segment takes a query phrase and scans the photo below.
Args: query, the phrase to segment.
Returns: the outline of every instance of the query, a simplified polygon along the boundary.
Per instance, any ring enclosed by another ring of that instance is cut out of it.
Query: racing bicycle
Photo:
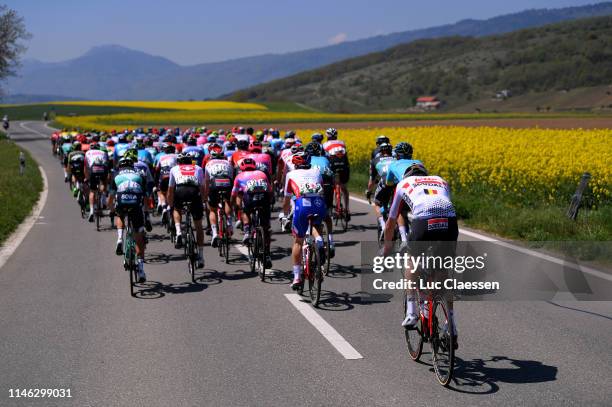
[[[299,295],[303,295],[305,285],[308,280],[308,290],[311,300],[311,304],[315,307],[319,306],[321,294],[321,286],[324,278],[320,252],[317,247],[316,241],[312,233],[314,225],[314,221],[318,218],[318,214],[312,214],[308,216],[308,229],[302,245],[302,270],[303,282],[298,290]]]

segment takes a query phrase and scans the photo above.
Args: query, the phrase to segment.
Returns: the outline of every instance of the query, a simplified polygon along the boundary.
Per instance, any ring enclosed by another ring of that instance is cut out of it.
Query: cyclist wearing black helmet
[[[180,249],[183,245],[183,240],[181,228],[182,215],[180,210],[183,206],[187,206],[192,217],[196,234],[196,240],[198,248],[198,254],[197,267],[200,268],[204,267],[204,234],[202,225],[203,213],[204,179],[204,174],[202,168],[193,164],[192,157],[181,153],[176,158],[177,165],[171,168],[167,193],[168,203],[173,209],[173,215],[176,231],[175,249]]]
[[[350,215],[349,194],[346,185],[349,181],[350,177],[350,166],[346,146],[344,141],[338,140],[338,131],[334,128],[330,128],[326,130],[327,140],[323,145],[326,154],[330,162],[332,169],[335,174],[335,182],[339,184],[344,198],[344,207],[346,211],[346,218],[347,222],[350,221]]]
[[[136,244],[136,252],[138,259],[138,280],[141,284],[147,280],[144,271],[145,243],[144,236],[144,225],[143,198],[145,194],[146,187],[145,182],[140,174],[134,167],[134,161],[131,156],[120,158],[117,164],[117,168],[111,182],[111,187],[116,193],[116,211],[117,215],[116,220],[117,235],[116,254],[123,255],[123,231],[127,215],[130,219],[134,229],[134,237]]]
[[[95,196],[94,191],[99,188],[101,193],[104,194],[107,188],[107,183],[110,166],[108,154],[104,151],[102,151],[98,143],[92,143],[89,150],[85,154],[85,177],[89,182],[89,201],[90,205],[89,222],[94,222],[94,206]]]
[[[415,242],[427,242],[448,241],[451,250],[458,237],[458,229],[455,209],[450,198],[450,189],[447,182],[439,176],[430,176],[422,164],[416,163],[407,168],[402,181],[398,183],[385,227],[385,255],[389,251],[395,225],[403,206],[407,207],[411,221],[408,249],[416,251],[412,255],[419,255],[421,251]],[[407,310],[406,317],[402,323],[403,326],[414,326],[418,319],[417,306],[409,291],[407,302]],[[410,270],[406,270],[406,278],[410,278]],[[450,318],[454,318],[451,304]]]
[[[162,214],[163,221],[169,221],[166,217],[168,210],[166,203],[166,194],[167,192],[171,169],[177,164],[177,155],[175,152],[175,147],[170,144],[165,144],[163,152],[157,159],[157,162],[155,170],[155,178],[158,194],[158,206],[157,211]]]
[[[234,170],[232,166],[226,158],[221,147],[217,144],[213,144],[209,149],[209,153],[204,170],[204,185],[205,185],[203,198],[207,205],[209,219],[212,235],[211,245],[216,248],[219,240],[218,235],[218,222],[216,208],[225,196],[227,199],[224,209],[226,215],[227,223],[226,227],[231,237],[233,222],[231,209],[229,202],[234,175]]]

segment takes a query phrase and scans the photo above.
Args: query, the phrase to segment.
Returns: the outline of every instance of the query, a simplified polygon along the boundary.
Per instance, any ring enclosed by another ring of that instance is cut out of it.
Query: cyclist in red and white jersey
[[[309,223],[308,216],[317,215],[313,222],[315,228],[314,235],[321,254],[321,263],[325,263],[324,252],[324,244],[319,227],[327,214],[324,196],[323,180],[319,169],[311,168],[310,163],[303,152],[298,152],[292,156],[292,163],[295,169],[287,174],[284,191],[283,211],[279,217],[284,222],[288,213],[292,196],[296,197],[292,226],[294,240],[292,248],[293,270],[294,277],[291,287],[296,291],[302,284],[301,270],[302,257],[301,253],[303,240],[308,229]]]
[[[181,227],[181,220],[182,216],[180,210],[183,205],[188,205],[193,220],[198,249],[198,256],[197,267],[201,269],[204,265],[204,255],[203,251],[204,243],[204,234],[202,225],[203,211],[204,181],[204,174],[201,167],[192,164],[192,157],[183,154],[179,154],[176,159],[177,165],[171,168],[169,178],[167,194],[168,204],[174,209],[173,214],[176,230],[176,237],[175,248],[180,249],[183,245],[183,241]]]
[[[385,249],[389,249],[396,223],[403,206],[407,206],[408,216],[411,222],[408,240],[408,249],[412,248],[411,242],[432,242],[441,241],[456,242],[458,235],[458,227],[455,209],[450,197],[450,189],[448,183],[439,176],[429,176],[424,166],[418,163],[412,165],[405,171],[403,180],[398,183],[385,227]],[[417,306],[409,291],[407,298],[407,308],[406,317],[402,323],[403,326],[414,326],[418,320]],[[453,310],[451,301],[450,306],[450,319],[454,318]],[[452,334],[456,337],[456,328]],[[453,327],[457,326],[453,322]]]
[[[347,221],[350,221],[349,198],[349,193],[346,185],[349,181],[350,177],[350,167],[347,153],[347,149],[344,141],[338,140],[338,131],[334,128],[326,129],[327,141],[322,145],[329,160],[332,169],[335,175],[336,180],[339,184],[344,197],[344,206],[347,212],[346,213]]]

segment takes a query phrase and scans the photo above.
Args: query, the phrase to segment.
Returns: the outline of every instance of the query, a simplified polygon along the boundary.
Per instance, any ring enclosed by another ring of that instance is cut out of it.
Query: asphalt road
[[[375,219],[369,206],[352,201],[353,225],[348,232],[336,234],[337,252],[331,275],[324,282],[324,302],[316,314],[334,328],[342,341],[334,347],[294,305],[289,284],[288,234],[275,234],[273,245],[275,280],[264,283],[247,271],[246,258],[234,247],[232,264],[221,263],[214,249],[206,248],[206,268],[199,272],[199,284],[191,284],[185,261],[156,225],[150,237],[146,260],[148,283],[140,288],[136,299],[129,296],[128,276],[122,268],[121,258],[114,255],[115,230],[95,231],[95,227],[80,218],[78,206],[68,193],[58,161],[51,156],[49,140],[42,137],[52,132],[39,122],[12,123],[12,137],[35,156],[49,178],[48,198],[38,221],[0,272],[0,405],[151,406],[259,406],[310,405],[314,406],[463,405],[609,405],[612,398],[612,306],[610,302],[463,302],[456,304],[460,341],[456,379],[447,390],[436,383],[427,354],[421,364],[409,361],[401,325],[401,305],[396,298],[373,302],[360,291],[360,241],[373,239]],[[11,388],[70,388],[72,399],[32,400],[9,398]],[[587,277],[594,286],[610,284],[605,278]]]

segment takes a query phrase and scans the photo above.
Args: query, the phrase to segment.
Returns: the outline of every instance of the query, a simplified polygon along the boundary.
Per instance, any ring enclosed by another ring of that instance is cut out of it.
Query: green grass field
[[[17,145],[6,139],[4,133],[0,133],[0,244],[5,241],[8,237],[30,213],[36,203],[43,188],[43,180],[37,164],[27,151],[23,150],[26,156],[26,169],[23,176],[19,176],[19,163],[18,158],[20,149]]]

